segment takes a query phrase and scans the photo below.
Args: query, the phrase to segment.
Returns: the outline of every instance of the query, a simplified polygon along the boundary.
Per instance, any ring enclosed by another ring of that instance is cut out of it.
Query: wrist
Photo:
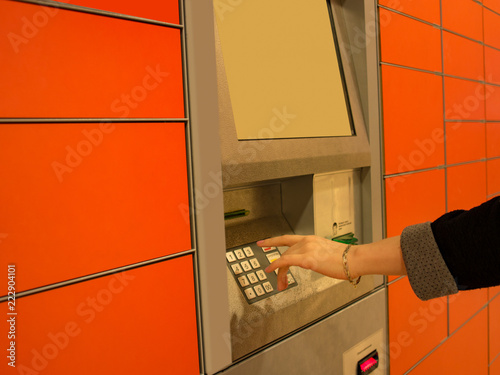
[[[406,274],[406,269],[402,257],[399,237],[392,237],[374,243],[352,246],[349,252],[347,260],[352,279],[365,275],[402,275]]]
[[[349,270],[350,275],[352,280],[356,280],[359,277],[363,275],[362,270],[362,254],[360,254],[360,247],[363,245],[352,245],[347,255],[347,263]],[[346,277],[347,279],[347,274]]]

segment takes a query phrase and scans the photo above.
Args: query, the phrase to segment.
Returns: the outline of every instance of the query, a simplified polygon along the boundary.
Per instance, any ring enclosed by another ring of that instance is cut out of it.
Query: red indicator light
[[[368,375],[370,374],[378,368],[379,362],[379,358],[377,350],[375,350],[360,360],[357,365],[357,375]]]
[[[360,365],[362,371],[364,372],[366,371],[373,366],[377,364],[377,361],[373,358],[371,358],[369,359]]]

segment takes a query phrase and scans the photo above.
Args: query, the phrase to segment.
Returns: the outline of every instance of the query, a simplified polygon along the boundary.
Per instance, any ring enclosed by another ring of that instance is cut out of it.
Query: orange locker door
[[[17,299],[15,307],[14,324],[3,318],[0,327],[4,333],[1,340],[3,349],[12,349],[13,358],[3,357],[2,374],[77,375],[144,374],[152,375],[177,374],[199,374],[198,349],[192,255],[159,263]],[[0,310],[5,317],[7,306],[5,302],[0,304]],[[7,331],[13,332],[15,337],[7,338]],[[8,365],[13,359],[15,368]]]
[[[33,5],[19,2],[0,1],[0,34],[6,36],[0,39],[0,50],[2,54],[0,61],[0,80],[2,87],[0,106],[0,117],[97,118],[184,118],[184,110],[181,41],[179,29],[139,22]]]
[[[6,235],[1,244],[0,265],[3,270],[8,263],[16,263],[19,275],[18,291],[29,289],[191,249],[191,237],[188,210],[188,190],[184,123],[103,123],[85,124],[0,124],[0,189],[0,232]]]
[[[384,65],[381,67],[383,98],[384,135],[385,155],[385,174],[392,174],[434,167],[444,162],[444,143],[443,120],[442,95],[442,76],[391,66]],[[423,112],[422,108],[427,108]]]

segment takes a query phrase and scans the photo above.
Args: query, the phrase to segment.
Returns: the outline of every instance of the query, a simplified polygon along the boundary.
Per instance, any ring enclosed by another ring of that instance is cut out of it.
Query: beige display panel
[[[328,8],[326,0],[257,0],[236,2],[232,5],[214,0],[214,7],[238,139],[250,139],[314,137],[347,136],[352,135],[349,113],[336,51]]]

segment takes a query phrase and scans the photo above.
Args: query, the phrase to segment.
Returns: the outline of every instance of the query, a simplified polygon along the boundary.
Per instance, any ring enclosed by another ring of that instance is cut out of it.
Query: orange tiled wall
[[[145,0],[138,2],[80,0],[54,3],[49,7],[23,1],[0,0],[0,198],[0,233],[1,315],[16,318],[14,325],[2,318],[0,346],[15,353],[8,366],[4,355],[1,374],[52,374],[199,374],[197,327],[189,205],[185,109],[182,40],[178,0]],[[10,280],[18,295],[17,301],[6,301],[8,265],[15,265],[15,276]]]
[[[471,208],[500,193],[500,0],[445,0],[379,0],[381,74],[382,90],[387,236],[399,235],[405,226],[434,219],[451,210]],[[409,374],[500,374],[500,315],[500,288],[461,292],[457,295],[424,302],[415,297],[406,277],[389,279],[389,323],[391,375]]]

